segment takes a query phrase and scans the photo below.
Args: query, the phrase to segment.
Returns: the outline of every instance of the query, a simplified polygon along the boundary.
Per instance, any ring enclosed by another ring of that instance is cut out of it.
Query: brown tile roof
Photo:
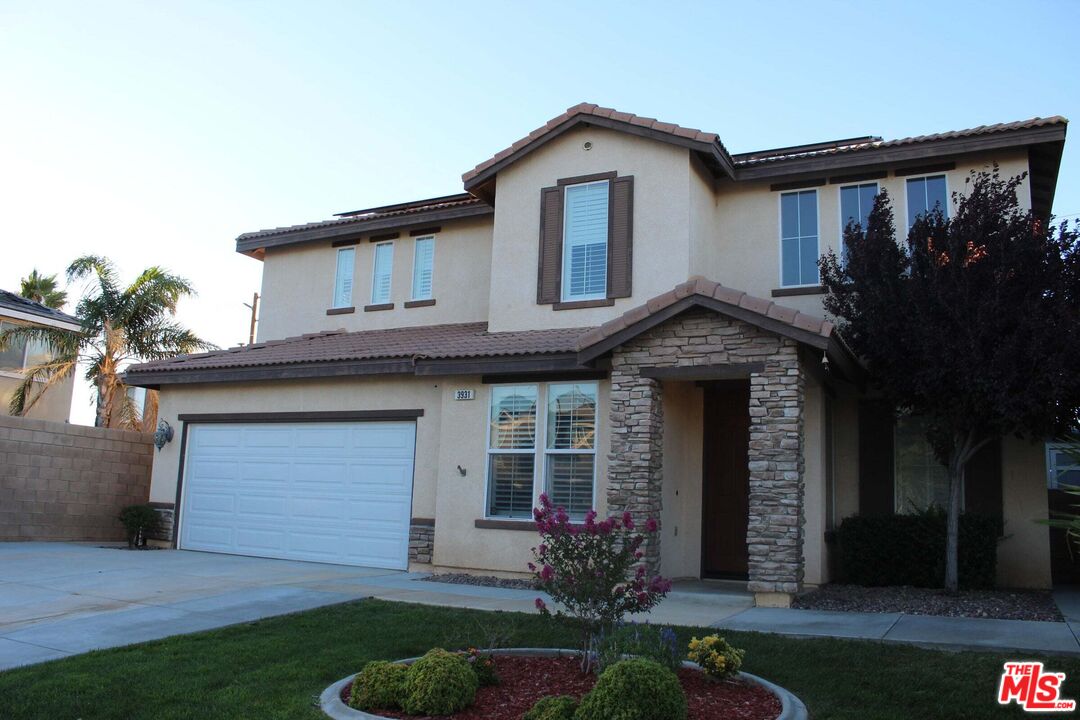
[[[140,373],[224,369],[348,361],[386,360],[448,359],[574,353],[578,336],[591,328],[577,328],[498,332],[488,332],[486,322],[360,331],[356,332],[328,331],[218,351],[189,355],[132,366],[127,371],[135,380]]]
[[[590,103],[579,103],[512,144],[492,157],[478,164],[471,170],[463,174],[462,178],[466,185],[473,179],[495,164],[520,151],[539,138],[553,131],[568,121],[581,117],[595,117],[647,128],[678,138],[714,146],[726,156],[728,152],[723,147],[718,135],[691,128],[687,128],[671,123],[662,122],[655,119],[622,112]]]
[[[334,219],[249,232],[238,236],[237,241],[242,241],[301,231],[328,227],[353,225],[386,218],[419,214],[444,209],[482,204],[482,201],[466,193],[386,206],[338,214]]]
[[[890,140],[884,140],[880,137],[867,137],[764,151],[736,154],[732,156],[736,166],[747,166],[762,163],[867,150],[873,150],[981,136],[1019,130],[1026,130],[1055,125],[1067,125],[1068,120],[1060,115],[1046,118],[1036,117],[1027,120],[979,126],[972,128]]]
[[[750,295],[698,276],[678,285],[672,290],[657,296],[594,329],[588,331],[578,339],[577,350],[581,352],[657,315],[669,307],[691,296],[700,296],[772,320],[796,330],[801,335],[805,333],[827,340],[834,334],[834,324],[823,318],[805,313],[778,304],[771,300]]]

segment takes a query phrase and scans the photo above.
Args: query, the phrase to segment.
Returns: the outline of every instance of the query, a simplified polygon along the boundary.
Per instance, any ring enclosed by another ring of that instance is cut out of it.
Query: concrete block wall
[[[0,416],[0,541],[23,540],[112,541],[125,539],[124,530],[117,517],[122,506],[148,502],[153,453],[152,434],[112,429],[104,429],[16,417]]]

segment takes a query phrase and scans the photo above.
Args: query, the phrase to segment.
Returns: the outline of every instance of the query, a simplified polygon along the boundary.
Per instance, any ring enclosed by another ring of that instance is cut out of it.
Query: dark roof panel
[[[79,325],[80,321],[76,318],[60,311],[56,310],[12,292],[0,289],[0,314],[3,307],[42,317]]]

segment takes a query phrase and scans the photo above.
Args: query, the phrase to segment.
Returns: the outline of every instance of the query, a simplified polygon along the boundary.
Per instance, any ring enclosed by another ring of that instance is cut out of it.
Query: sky
[[[1049,115],[1080,118],[1077,56],[1070,39],[1080,17],[1080,2],[786,2],[554,2],[544,7],[518,2],[180,2],[0,1],[0,288],[14,290],[31,269],[61,274],[73,258],[88,253],[107,255],[128,279],[154,264],[191,279],[200,294],[180,304],[177,317],[202,337],[225,348],[247,341],[250,296],[260,288],[261,264],[235,252],[235,238],[242,232],[325,219],[336,212],[460,192],[462,173],[582,100],[719,134],[731,153],[870,134],[894,138]],[[1054,208],[1058,216],[1080,216],[1080,140],[1067,141]],[[92,424],[91,392],[78,386],[71,421]]]

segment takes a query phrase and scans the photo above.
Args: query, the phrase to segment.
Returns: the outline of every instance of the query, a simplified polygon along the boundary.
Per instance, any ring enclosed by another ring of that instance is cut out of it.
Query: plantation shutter
[[[632,292],[632,244],[633,222],[633,175],[612,179],[611,185],[608,254],[608,298],[630,297]]]
[[[539,257],[537,299],[537,304],[552,304],[560,301],[561,285],[563,201],[562,188],[558,187],[542,188],[541,203]]]
[[[891,407],[884,403],[872,401],[862,401],[859,406],[859,515],[891,515],[895,511],[894,488],[894,415]]]
[[[1001,516],[1003,512],[1002,481],[1002,449],[1000,439],[996,439],[979,450],[968,462],[965,469],[964,504],[964,511],[988,515]]]

